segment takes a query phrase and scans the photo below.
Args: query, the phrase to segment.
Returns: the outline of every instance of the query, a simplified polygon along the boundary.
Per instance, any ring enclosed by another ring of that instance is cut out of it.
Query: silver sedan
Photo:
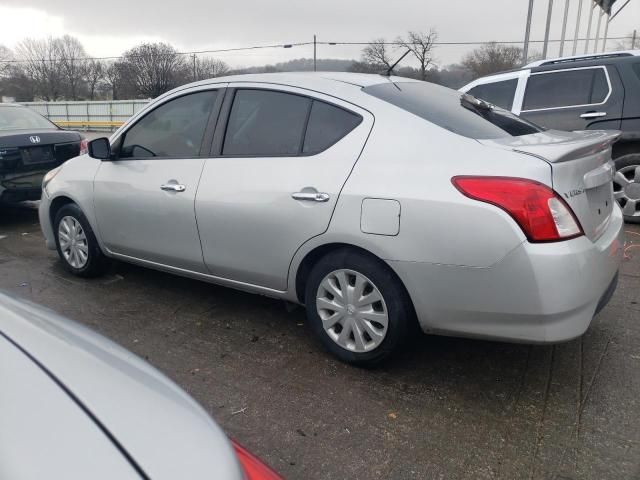
[[[239,445],[231,442],[198,404],[176,385],[144,361],[95,333],[42,307],[0,293],[0,467],[0,478],[20,480],[60,479],[71,480],[145,480],[205,479],[234,480],[279,480],[279,476]]]
[[[310,328],[330,351],[344,361],[364,365],[378,362],[399,348],[416,324],[425,332],[528,342],[558,342],[581,336],[615,289],[623,242],[622,213],[613,199],[611,149],[618,132],[595,131],[579,133],[547,131],[465,94],[428,83],[375,75],[333,73],[242,75],[184,85],[159,97],[111,136],[91,142],[88,155],[76,157],[46,176],[39,216],[48,247],[57,250],[66,269],[82,277],[101,273],[111,258],[306,305]]]

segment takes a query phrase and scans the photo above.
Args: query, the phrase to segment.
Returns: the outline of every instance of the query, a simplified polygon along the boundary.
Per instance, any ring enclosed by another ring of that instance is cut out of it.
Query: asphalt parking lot
[[[415,339],[402,354],[378,370],[362,370],[339,363],[321,349],[307,331],[303,309],[288,310],[282,302],[119,263],[103,278],[87,281],[72,277],[61,268],[55,253],[45,249],[34,204],[0,208],[0,289],[34,300],[95,329],[148,360],[192,394],[231,435],[288,478],[321,479],[413,479],[452,478],[555,479],[640,479],[640,227],[627,227],[629,246],[617,293],[583,338],[553,346],[531,346],[429,336]]]

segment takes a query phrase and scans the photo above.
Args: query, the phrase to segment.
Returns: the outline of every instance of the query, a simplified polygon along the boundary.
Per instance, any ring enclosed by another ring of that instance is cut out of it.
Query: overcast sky
[[[528,0],[491,0],[484,2],[476,0],[324,0],[320,1],[270,0],[237,0],[233,1],[189,0],[166,2],[155,0],[82,0],[0,0],[0,43],[13,48],[22,38],[69,34],[78,37],[92,56],[115,56],[142,41],[166,41],[183,51],[311,41],[315,32],[319,41],[366,41],[379,37],[391,40],[409,30],[427,30],[432,27],[438,31],[440,41],[449,42],[482,41],[518,41],[523,38]],[[265,50],[251,52],[215,54],[235,67],[256,65],[312,56],[312,47],[302,46],[289,49]],[[610,25],[609,37],[623,36],[640,27],[640,0],[632,1]],[[434,53],[440,65],[456,62],[473,46],[440,46]],[[548,0],[535,0],[532,39],[543,39]],[[358,58],[360,47],[321,46],[318,52],[320,58]],[[551,38],[560,38],[565,0],[555,0]],[[573,39],[579,0],[567,0],[571,3],[567,38]],[[586,33],[589,0],[584,0],[581,35]],[[558,44],[553,44],[549,53],[558,54]],[[597,15],[594,15],[592,34],[594,36]],[[611,50],[617,42],[609,40],[608,46]],[[571,53],[572,45],[568,44],[564,51]],[[532,49],[541,50],[541,45],[535,44]],[[579,54],[585,47],[579,45]]]

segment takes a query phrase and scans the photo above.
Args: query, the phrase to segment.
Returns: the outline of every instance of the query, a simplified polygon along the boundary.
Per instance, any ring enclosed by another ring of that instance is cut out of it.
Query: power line
[[[477,45],[500,44],[523,44],[522,40],[518,40],[516,41],[485,41],[447,42],[432,42],[432,45],[437,46],[468,46]],[[404,42],[379,42],[375,41],[363,42],[358,41],[336,42],[324,42],[318,41],[317,44],[322,45],[369,45],[373,44],[377,45],[402,46],[408,44]],[[629,36],[625,36],[621,37],[609,37],[610,40],[622,40],[632,38]],[[563,41],[560,39],[550,39],[547,41],[555,43]],[[544,43],[544,40],[530,40],[530,43]],[[588,40],[585,38],[578,38],[577,41],[583,41]]]
[[[188,56],[207,54],[238,52],[267,49],[291,48],[296,47],[313,45],[338,46],[364,46],[373,44],[393,46],[405,46],[407,43],[395,41],[389,42],[361,41],[311,41],[307,42],[298,42],[281,44],[258,45],[243,47],[187,51],[181,52],[174,52],[158,55],[161,56],[171,56],[175,55]],[[522,44],[521,40],[515,41],[475,41],[453,42],[436,41],[431,44],[435,46],[468,46],[498,44]],[[0,63],[10,64],[33,63],[44,63],[60,61],[63,59],[11,59],[7,60],[0,60]],[[117,60],[129,57],[138,58],[144,55],[120,55],[118,56],[90,57],[80,57],[72,59],[76,61]],[[622,40],[629,39],[632,37],[626,36],[620,37],[609,37],[609,40]],[[563,39],[549,39],[548,42],[553,43],[561,42]],[[544,40],[530,40],[529,43],[544,43]],[[578,38],[573,41],[585,41],[590,40],[589,38]]]
[[[290,48],[299,46],[312,45],[314,42],[299,42],[295,43],[283,44],[261,45],[243,47],[219,49],[201,50],[181,52],[174,52],[163,54],[159,54],[159,56],[188,55],[194,55],[212,53],[218,53],[255,50],[262,49],[285,48]],[[0,63],[18,63],[41,62],[52,62],[61,61],[61,59],[33,59],[29,60],[17,59],[12,59],[10,60],[0,60]],[[125,58],[125,55],[120,55],[118,56],[94,57],[80,57],[72,59],[75,61],[103,60],[115,60]],[[128,55],[126,56],[135,58],[142,57],[145,55],[133,55]]]

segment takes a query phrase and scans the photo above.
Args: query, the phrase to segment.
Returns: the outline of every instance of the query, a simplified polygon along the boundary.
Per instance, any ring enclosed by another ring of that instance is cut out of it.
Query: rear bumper
[[[9,188],[5,189],[0,186],[0,202],[9,203],[15,203],[23,201],[38,200],[41,196],[41,188]]]
[[[580,336],[587,330],[595,314],[606,305],[615,290],[624,242],[623,221],[620,209],[615,207],[608,229],[595,243],[583,236],[564,242],[542,244],[522,243],[502,260],[489,268],[438,265],[415,262],[389,262],[407,287],[423,330],[427,332],[532,343],[548,343],[564,341]]]

